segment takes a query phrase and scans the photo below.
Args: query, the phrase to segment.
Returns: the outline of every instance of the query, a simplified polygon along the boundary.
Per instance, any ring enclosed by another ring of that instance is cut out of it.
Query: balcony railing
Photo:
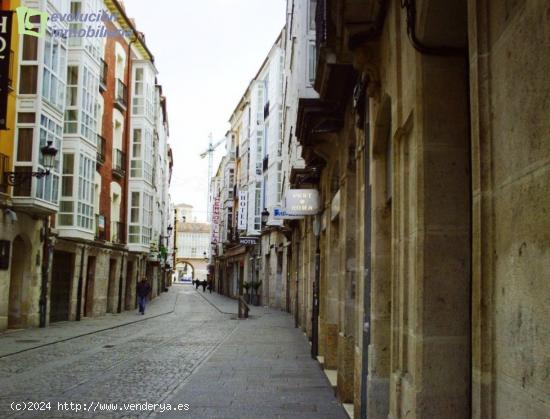
[[[125,235],[126,231],[125,228],[125,224],[120,222],[112,222],[111,225],[111,242],[114,244],[125,244],[126,240],[125,239]]]
[[[96,159],[97,165],[101,165],[104,163],[105,159],[106,139],[98,134],[97,139],[97,155]]]
[[[108,65],[102,58],[101,63],[101,67],[100,72],[101,70],[100,77],[100,81],[99,85],[100,89],[101,90],[105,91],[107,87],[107,79]]]
[[[125,175],[125,166],[126,158],[125,153],[118,149],[115,149],[114,151],[112,164],[112,168],[113,174],[122,177]]]
[[[9,159],[8,155],[0,154],[0,193],[7,193],[8,186],[7,181],[5,174],[5,173],[9,171]]]
[[[116,92],[115,100],[115,104],[126,109],[127,105],[127,86],[119,79],[117,79]]]
[[[97,214],[95,216],[95,240],[101,241],[105,241],[106,239],[105,218],[103,215]]]

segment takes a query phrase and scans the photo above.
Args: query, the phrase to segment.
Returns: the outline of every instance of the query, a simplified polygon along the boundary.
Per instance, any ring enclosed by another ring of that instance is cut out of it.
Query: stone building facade
[[[353,408],[356,417],[383,418],[419,417],[463,417],[490,418],[547,417],[550,410],[547,373],[550,348],[547,320],[550,288],[544,274],[549,271],[548,203],[550,139],[546,111],[550,86],[544,71],[550,60],[536,45],[548,45],[550,21],[545,2],[480,0],[437,2],[432,0],[386,1],[321,0],[314,2],[288,1],[285,54],[301,61],[294,48],[311,40],[308,32],[298,32],[295,25],[315,12],[315,52],[314,87],[319,96],[296,91],[297,111],[292,115],[292,101],[287,101],[283,147],[289,157],[283,173],[283,190],[313,188],[319,190],[321,202],[318,216],[284,220],[282,269],[284,286],[265,302],[289,311],[312,342],[312,349],[333,383],[338,398]],[[292,75],[291,67],[286,67],[286,82]],[[271,266],[270,279],[280,273]]]

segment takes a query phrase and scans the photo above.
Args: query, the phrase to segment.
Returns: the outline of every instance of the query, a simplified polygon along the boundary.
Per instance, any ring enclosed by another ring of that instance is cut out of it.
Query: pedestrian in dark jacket
[[[145,314],[145,310],[147,299],[148,296],[151,291],[151,287],[150,285],[144,277],[137,285],[136,290],[138,298],[138,299],[139,312],[143,315]]]
[[[201,285],[203,288],[203,292],[207,291],[206,290],[207,281],[203,280],[202,282],[201,280]]]

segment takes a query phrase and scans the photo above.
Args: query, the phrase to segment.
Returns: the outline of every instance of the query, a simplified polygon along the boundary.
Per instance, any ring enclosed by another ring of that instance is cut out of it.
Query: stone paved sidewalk
[[[294,328],[291,316],[286,313],[265,308],[252,307],[252,319],[238,321],[238,326],[203,363],[188,380],[178,387],[165,401],[173,404],[186,403],[190,405],[190,411],[183,413],[159,413],[154,417],[165,418],[187,417],[198,418],[328,418],[335,419],[348,417],[341,405],[337,401],[330,385],[318,363],[310,357],[308,342],[300,329]],[[222,311],[236,312],[236,301],[214,294],[203,295]]]
[[[119,314],[107,314],[102,317],[84,318],[80,321],[68,321],[53,323],[45,328],[38,328],[11,330],[0,332],[0,358],[11,354],[36,348],[96,332],[126,325],[167,314],[173,312],[177,299],[177,286],[172,288],[170,292],[162,294],[149,303],[145,315],[138,315],[137,310],[125,311]]]

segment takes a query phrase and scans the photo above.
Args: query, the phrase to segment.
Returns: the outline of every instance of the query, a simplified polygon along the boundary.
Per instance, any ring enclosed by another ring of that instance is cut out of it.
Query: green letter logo
[[[21,6],[16,8],[18,18],[19,34],[28,35],[38,37],[43,37],[45,34],[47,25],[48,15],[46,12],[42,12],[38,10],[32,9],[25,7]]]

